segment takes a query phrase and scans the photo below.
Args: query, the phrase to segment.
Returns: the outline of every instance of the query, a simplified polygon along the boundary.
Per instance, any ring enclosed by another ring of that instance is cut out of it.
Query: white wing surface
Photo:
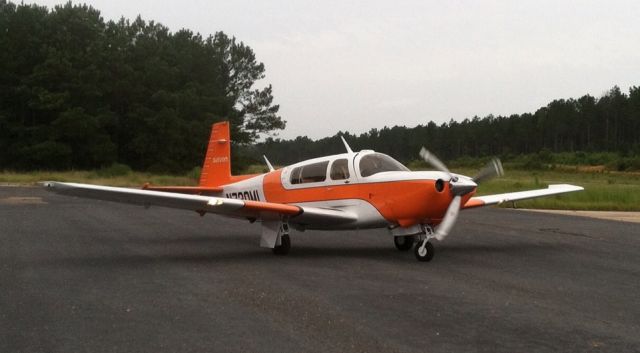
[[[584,190],[583,187],[567,184],[557,184],[555,185],[549,185],[547,189],[540,189],[491,195],[473,197],[466,202],[463,208],[472,208],[500,204],[506,202],[516,201],[541,197],[565,193]]]
[[[233,199],[227,198],[138,189],[74,183],[66,183],[50,181],[41,183],[49,190],[60,194],[102,200],[146,206],[157,206],[195,211],[201,214],[210,213],[243,218],[254,219],[273,218],[273,216],[289,216],[289,223],[306,224],[344,224],[357,221],[357,216],[349,212],[330,208],[308,207],[286,204]]]

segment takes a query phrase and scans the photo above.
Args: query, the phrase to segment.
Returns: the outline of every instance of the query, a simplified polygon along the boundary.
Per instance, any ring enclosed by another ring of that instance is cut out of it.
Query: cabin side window
[[[333,162],[331,167],[330,174],[330,178],[333,180],[344,180],[350,177],[348,166],[348,159],[338,159]]]
[[[298,184],[311,183],[322,182],[326,180],[326,176],[328,161],[316,163],[301,166],[297,167],[292,170],[290,180],[291,184]]]

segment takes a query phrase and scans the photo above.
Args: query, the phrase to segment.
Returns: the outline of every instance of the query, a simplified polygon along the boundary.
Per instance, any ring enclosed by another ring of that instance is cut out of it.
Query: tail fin
[[[201,173],[199,185],[202,187],[212,187],[227,184],[232,182],[230,157],[231,145],[229,123],[230,122],[226,121],[213,124],[211,134],[206,153],[204,162]]]

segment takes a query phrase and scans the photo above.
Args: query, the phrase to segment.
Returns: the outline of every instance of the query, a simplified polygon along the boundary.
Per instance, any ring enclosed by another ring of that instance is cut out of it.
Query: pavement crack
[[[593,238],[593,237],[586,234],[580,233],[569,232],[561,230],[558,228],[539,228],[539,231],[564,235],[567,235],[581,237]]]

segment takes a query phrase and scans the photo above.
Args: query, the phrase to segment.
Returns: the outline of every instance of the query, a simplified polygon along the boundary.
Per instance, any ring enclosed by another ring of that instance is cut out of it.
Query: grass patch
[[[560,170],[538,171],[528,171],[513,169],[505,169],[505,177],[494,179],[478,186],[478,195],[485,195],[544,188],[551,184],[571,184],[585,187],[584,191],[555,196],[545,197],[537,199],[516,202],[516,207],[523,208],[549,209],[619,211],[640,211],[640,174],[636,173],[612,172],[585,172]],[[456,173],[473,176],[477,170],[465,169],[467,170],[455,170]],[[511,204],[507,204],[503,207],[511,207]]]
[[[163,185],[186,186],[197,185],[198,179],[193,177],[192,173],[185,175],[161,175],[149,173],[129,171],[123,172],[122,169],[116,168],[116,170],[76,171],[53,172],[51,171],[37,171],[25,173],[6,171],[0,172],[0,184],[25,185],[35,185],[39,182],[44,181],[50,181],[73,182],[114,186],[135,187],[140,187],[148,182],[153,185]]]

